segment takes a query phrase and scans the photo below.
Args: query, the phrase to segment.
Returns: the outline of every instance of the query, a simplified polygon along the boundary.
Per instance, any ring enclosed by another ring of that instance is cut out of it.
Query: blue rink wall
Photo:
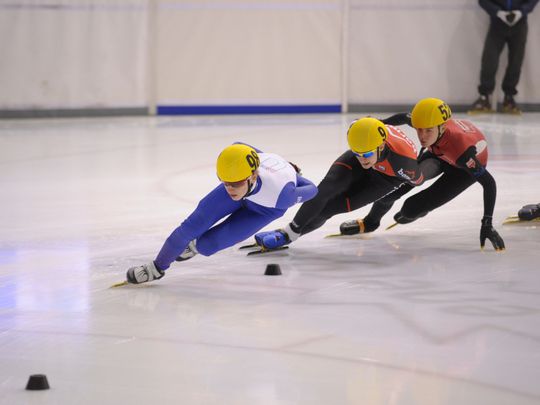
[[[225,106],[211,105],[213,106],[157,106],[157,115],[210,115],[233,114],[285,114],[290,113],[294,114],[317,113],[341,113],[341,105],[337,104],[335,105],[259,105],[247,105]]]
[[[434,96],[445,99],[451,106],[466,106],[476,99],[482,49],[490,18],[474,0],[411,0],[406,2],[351,0],[252,0],[243,2],[223,0],[188,1],[184,0],[89,0],[83,3],[54,0],[22,0],[17,2],[0,0],[0,48],[3,54],[0,69],[0,117],[162,114],[315,113],[357,111],[389,111],[394,106],[410,106],[420,98]],[[517,100],[527,110],[538,110],[540,105],[540,85],[536,67],[540,65],[540,11],[538,6],[529,17],[529,35]],[[494,103],[502,100],[500,85],[506,63],[505,50],[501,58]]]

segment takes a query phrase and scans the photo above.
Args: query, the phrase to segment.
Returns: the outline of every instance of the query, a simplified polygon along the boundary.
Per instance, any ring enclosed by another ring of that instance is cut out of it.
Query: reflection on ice
[[[483,209],[481,186],[475,185],[448,204],[416,222],[385,230],[402,201],[397,202],[375,233],[361,237],[323,238],[337,231],[341,221],[366,214],[368,208],[332,218],[322,228],[296,241],[288,251],[251,258],[234,247],[209,258],[198,256],[187,262],[174,264],[163,279],[152,285],[107,288],[124,278],[127,267],[152,259],[164,240],[216,183],[214,158],[225,145],[241,139],[276,152],[297,163],[311,180],[320,181],[331,163],[346,147],[345,130],[356,115],[233,117],[188,117],[6,121],[0,123],[0,179],[3,195],[0,213],[0,338],[2,373],[0,396],[10,403],[97,403],[290,404],[294,403],[445,404],[536,404],[540,402],[539,374],[540,320],[539,228],[535,225],[502,225],[502,221],[526,204],[539,202],[540,162],[539,113],[513,117],[495,115],[472,118],[488,137],[490,158],[489,169],[497,180],[498,192],[494,223],[508,245],[504,254],[479,250],[479,227]],[[30,396],[22,389],[30,374],[47,373],[53,390]],[[280,264],[282,276],[263,276],[267,263]],[[267,229],[285,225],[294,216],[295,208]]]

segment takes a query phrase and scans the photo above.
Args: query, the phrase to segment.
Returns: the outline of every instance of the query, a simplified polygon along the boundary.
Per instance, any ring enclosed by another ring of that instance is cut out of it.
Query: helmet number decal
[[[246,155],[246,160],[253,172],[259,167],[260,161],[258,155],[257,156],[256,152],[252,151],[250,154]]]
[[[438,108],[441,114],[444,121],[448,120],[449,117],[450,119],[449,109],[448,105],[445,103],[438,105]]]
[[[380,126],[378,126],[377,129],[379,133],[380,134],[383,141],[386,141],[386,132],[384,128]]]

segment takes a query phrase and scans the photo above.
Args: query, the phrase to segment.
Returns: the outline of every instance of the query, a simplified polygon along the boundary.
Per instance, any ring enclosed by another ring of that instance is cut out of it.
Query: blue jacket
[[[290,206],[312,199],[317,193],[317,188],[312,182],[296,173],[292,165],[278,155],[262,153],[258,154],[261,160],[257,181],[251,192],[240,201],[233,200],[228,194],[223,184],[219,185],[201,200],[194,212],[177,227],[166,240],[154,262],[158,269],[165,270],[184,250],[191,240],[195,240],[198,252],[207,256],[211,255],[250,237],[269,223],[282,216]]]
[[[479,0],[480,6],[493,18],[497,18],[497,12],[502,10],[505,11],[520,10],[523,14],[524,19],[535,7],[539,0]]]

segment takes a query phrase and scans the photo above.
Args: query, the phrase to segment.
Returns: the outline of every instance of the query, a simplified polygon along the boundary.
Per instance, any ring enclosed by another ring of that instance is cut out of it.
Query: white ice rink
[[[151,284],[110,289],[110,285],[124,279],[126,268],[152,260],[167,236],[195,207],[199,199],[217,184],[214,165],[219,150],[239,139],[284,156],[302,167],[304,175],[318,183],[334,159],[346,149],[346,127],[356,115],[255,116],[126,118],[0,121],[0,404],[147,404],[330,405],[351,404],[374,405],[539,405],[540,399],[540,226],[502,226],[502,221],[526,204],[540,202],[540,113],[521,116],[479,116],[472,119],[487,135],[490,154],[489,169],[498,183],[494,223],[507,245],[506,253],[495,253],[490,244],[482,253],[479,248],[480,221],[483,211],[481,186],[475,185],[446,205],[417,222],[385,231],[402,202],[397,203],[376,232],[361,238],[323,239],[344,220],[365,215],[367,208],[333,218],[322,228],[296,241],[288,251],[249,258],[235,247],[209,257],[198,256],[188,262],[174,264],[163,279]],[[31,392],[24,389],[30,374],[47,374],[51,390]],[[279,263],[283,276],[263,276],[267,263]],[[297,206],[267,229],[285,225],[295,214]],[[412,130],[405,131],[417,142]]]

